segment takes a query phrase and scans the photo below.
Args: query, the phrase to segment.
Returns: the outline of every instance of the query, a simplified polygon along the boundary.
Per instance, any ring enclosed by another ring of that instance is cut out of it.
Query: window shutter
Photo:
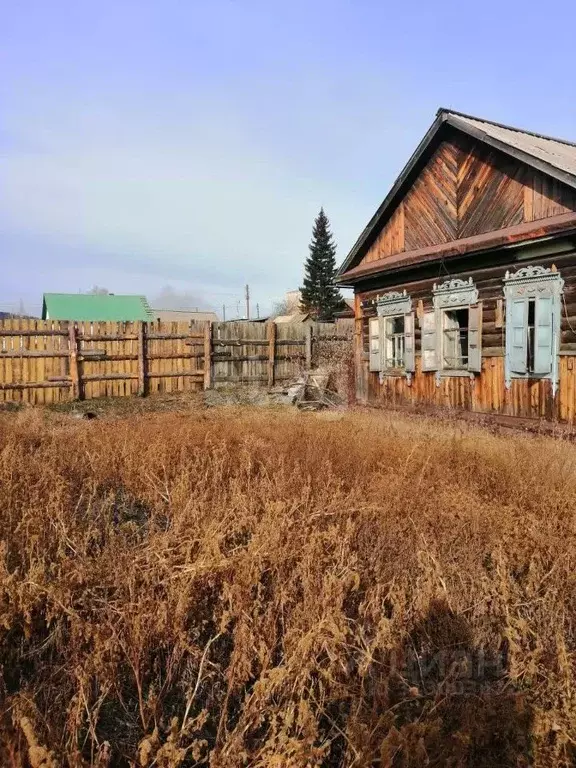
[[[553,347],[553,297],[540,297],[536,299],[535,314],[535,339],[534,362],[534,373],[541,374],[546,374],[550,373],[552,369]]]
[[[415,372],[415,357],[414,334],[414,313],[412,312],[404,315],[404,329],[405,337],[404,356],[405,370],[408,372]]]
[[[380,317],[374,317],[369,319],[369,371],[381,371],[380,340]]]
[[[482,360],[482,301],[475,306],[469,307],[468,348],[468,369],[473,372],[481,372]]]
[[[525,299],[512,299],[507,306],[507,310],[509,310],[509,318],[507,315],[507,338],[509,339],[508,350],[510,370],[517,373],[527,373],[527,336],[528,314],[528,301]]]
[[[422,371],[436,371],[438,367],[437,340],[436,323],[436,312],[425,312],[422,317]]]

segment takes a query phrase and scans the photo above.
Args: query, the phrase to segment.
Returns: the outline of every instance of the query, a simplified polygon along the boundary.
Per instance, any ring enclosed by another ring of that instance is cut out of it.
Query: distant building
[[[354,300],[346,298],[344,300],[347,307],[340,311],[335,313],[334,317],[340,319],[354,318]]]
[[[300,312],[302,297],[300,288],[295,290],[287,291],[285,295],[285,299],[284,301],[287,315],[295,314]]]
[[[277,324],[284,324],[303,323],[307,321],[310,317],[308,313],[295,312],[291,314],[280,315],[274,318],[274,322]]]
[[[195,311],[181,310],[159,309],[155,308],[151,310],[153,319],[168,322],[182,322],[189,323],[193,321],[200,322],[210,321],[211,322],[218,322],[218,317],[216,313],[211,311]]]
[[[75,294],[47,293],[43,295],[42,320],[60,320],[98,322],[139,321],[152,321],[154,316],[145,297],[136,295],[94,294]]]

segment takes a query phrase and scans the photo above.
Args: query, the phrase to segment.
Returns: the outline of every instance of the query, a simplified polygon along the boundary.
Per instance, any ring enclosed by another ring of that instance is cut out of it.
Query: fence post
[[[212,386],[212,325],[211,321],[206,321],[204,329],[204,390],[209,390]]]
[[[268,325],[267,333],[269,346],[268,347],[268,388],[274,387],[275,377],[276,340],[276,324],[272,320]]]
[[[70,365],[71,389],[71,400],[77,400],[81,399],[80,375],[79,371],[78,354],[77,329],[74,322],[69,323],[69,355]]]
[[[144,321],[138,321],[137,331],[138,339],[138,396],[143,397],[146,395],[146,342],[145,344],[146,327]]]
[[[310,370],[312,366],[312,356],[313,334],[313,328],[311,322],[306,326],[305,347],[305,362],[306,370]]]

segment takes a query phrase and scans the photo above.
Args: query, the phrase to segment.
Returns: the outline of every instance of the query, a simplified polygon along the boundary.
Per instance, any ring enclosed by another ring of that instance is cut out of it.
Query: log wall
[[[433,309],[432,294],[433,284],[441,282],[448,277],[439,273],[438,265],[426,269],[435,271],[434,277],[420,269],[420,277],[402,280],[397,276],[378,277],[378,288],[356,292],[356,315],[356,388],[358,401],[375,405],[423,405],[530,418],[542,418],[576,423],[576,258],[574,253],[547,257],[528,262],[483,263],[478,257],[460,265],[456,276],[466,279],[472,277],[479,292],[479,299],[482,303],[482,372],[471,379],[467,376],[442,376],[438,387],[435,373],[422,372],[420,359],[421,333],[418,321],[415,325],[416,370],[410,385],[405,377],[386,376],[382,384],[377,373],[370,373],[368,369],[368,319],[377,313],[372,300],[388,290],[405,290],[411,295],[414,312],[429,311]],[[529,262],[544,266],[556,266],[565,282],[562,309],[559,384],[557,396],[553,398],[549,380],[514,379],[510,388],[506,390],[504,372],[505,326],[503,279],[507,269],[514,271]]]

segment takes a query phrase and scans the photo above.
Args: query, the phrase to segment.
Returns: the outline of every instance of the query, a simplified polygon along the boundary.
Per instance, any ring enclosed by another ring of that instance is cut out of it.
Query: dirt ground
[[[136,397],[103,398],[55,404],[48,406],[31,406],[19,403],[0,403],[0,413],[17,413],[26,410],[43,410],[47,413],[67,415],[79,417],[88,416],[99,418],[120,418],[133,415],[156,413],[184,413],[217,407],[246,405],[259,406],[278,405],[274,398],[263,389],[246,389],[229,390],[211,390],[206,392],[163,394],[152,395],[144,398]]]
[[[0,413],[17,413],[27,410],[43,410],[48,415],[59,415],[77,418],[117,419],[139,414],[166,413],[188,413],[223,408],[250,408],[295,409],[279,391],[268,391],[264,388],[252,387],[215,389],[204,392],[188,393],[159,394],[146,397],[104,398],[57,404],[49,406],[30,406],[18,403],[0,403]],[[573,426],[545,421],[479,413],[455,412],[422,406],[416,408],[399,406],[389,411],[416,420],[427,419],[458,425],[463,429],[471,427],[480,428],[494,435],[521,434],[537,436],[548,436],[576,442],[576,430]],[[372,411],[376,413],[382,409],[366,406],[351,406],[343,405],[336,408],[317,411],[317,415],[324,419],[337,421],[346,410]]]

